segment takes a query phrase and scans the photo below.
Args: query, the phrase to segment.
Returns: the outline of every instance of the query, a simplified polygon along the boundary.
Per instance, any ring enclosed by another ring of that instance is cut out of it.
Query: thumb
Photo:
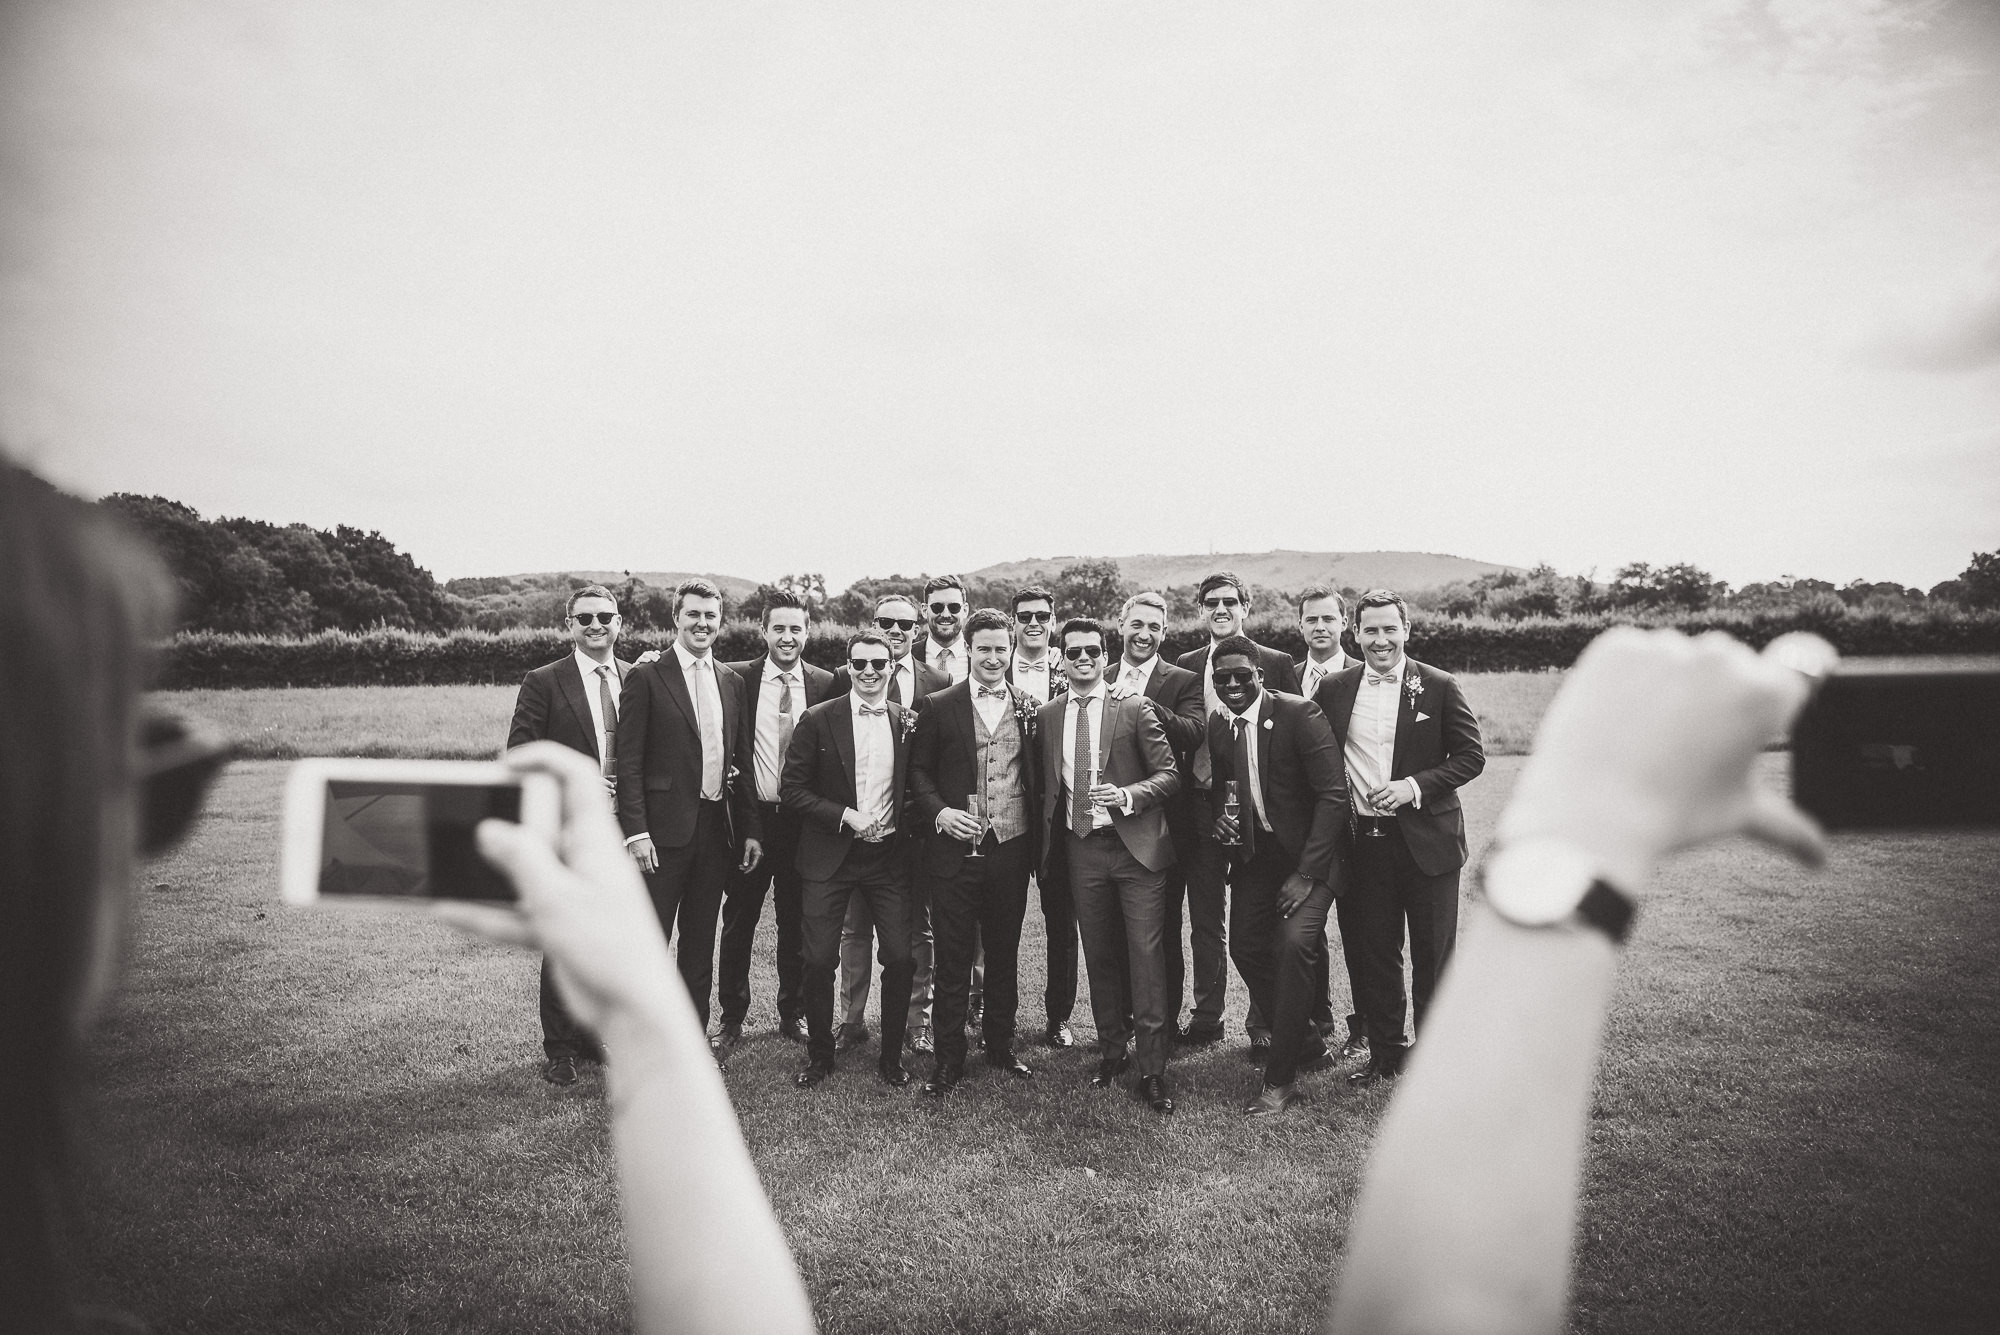
[[[1803,812],[1785,797],[1768,789],[1753,789],[1742,829],[1744,833],[1791,854],[1806,865],[1816,867],[1824,863],[1827,850],[1826,836],[1817,822]]]

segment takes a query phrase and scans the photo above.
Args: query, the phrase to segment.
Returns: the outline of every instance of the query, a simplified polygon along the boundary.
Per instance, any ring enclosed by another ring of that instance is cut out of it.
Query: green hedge
[[[162,689],[301,686],[517,683],[526,672],[563,654],[568,640],[559,630],[464,631],[433,636],[401,630],[327,632],[305,638],[281,639],[200,632],[181,634],[164,647],[159,683]],[[1594,636],[1615,623],[1670,625],[1693,634],[1719,628],[1757,647],[1787,631],[1803,629],[1823,634],[1846,656],[2000,653],[2000,613],[1926,609],[1914,613],[1809,611],[1717,612],[1650,619],[1608,616],[1512,621],[1424,617],[1411,630],[1411,654],[1446,670],[1504,671],[1567,668]],[[1305,651],[1296,624],[1276,615],[1251,619],[1253,638],[1298,657]],[[733,622],[720,635],[716,651],[725,660],[752,658],[764,649],[757,626]],[[843,662],[847,627],[815,627],[805,653],[809,661],[831,668]],[[1171,658],[1206,642],[1206,632],[1198,623],[1171,629],[1163,651]],[[666,632],[628,633],[620,644],[621,658],[670,643]]]

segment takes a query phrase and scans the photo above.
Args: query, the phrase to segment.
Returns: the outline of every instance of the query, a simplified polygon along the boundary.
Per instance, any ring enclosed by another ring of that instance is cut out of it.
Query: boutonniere
[[[1416,709],[1419,698],[1423,695],[1425,688],[1419,675],[1413,670],[1406,670],[1404,681],[1404,689],[1407,695],[1409,705],[1412,710]]]
[[[916,725],[918,716],[915,710],[905,706],[901,713],[899,741],[903,743],[908,742]]]
[[[1037,708],[1032,697],[1018,691],[1012,691],[1012,705],[1017,727],[1020,731],[1024,740],[1032,742],[1035,738],[1037,719]]]

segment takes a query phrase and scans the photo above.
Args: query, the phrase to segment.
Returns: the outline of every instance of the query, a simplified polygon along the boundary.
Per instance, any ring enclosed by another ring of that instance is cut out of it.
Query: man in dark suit
[[[1321,684],[1352,665],[1340,643],[1346,627],[1346,611],[1340,592],[1324,584],[1309,586],[1298,595],[1298,621],[1307,652],[1295,665],[1300,679],[1299,695],[1312,700]],[[1332,1010],[1330,952],[1323,951],[1315,966],[1317,991],[1313,1020],[1328,1041],[1338,1027]],[[1346,1035],[1338,1056],[1341,1060],[1367,1056],[1365,1028],[1357,1011],[1346,1016]],[[1345,957],[1353,947],[1345,934],[1340,942]],[[1350,976],[1354,968],[1351,956],[1346,962]]]
[[[913,831],[921,840],[919,877],[927,882],[936,937],[936,1057],[924,1094],[940,1097],[960,1083],[965,1062],[967,993],[976,948],[984,942],[986,966],[982,1038],[987,1064],[1023,1079],[1033,1074],[1012,1052],[1018,997],[1018,944],[1026,906],[1026,886],[1039,851],[1037,764],[1033,749],[1036,701],[1006,684],[1005,676],[1013,645],[1007,617],[995,609],[980,609],[967,620],[965,635],[971,654],[968,679],[929,697],[916,728],[911,761]]]
[[[919,711],[926,697],[951,685],[950,677],[922,662],[912,653],[917,628],[922,623],[913,601],[904,595],[887,595],[878,600],[873,617],[875,627],[890,648],[893,659],[885,696],[890,701]],[[842,1051],[869,1041],[864,1015],[870,990],[869,942],[876,928],[870,915],[870,899],[857,895],[850,900],[849,919],[841,935],[839,1001],[843,1021],[837,1040]],[[930,1025],[934,952],[928,905],[917,893],[914,884],[908,910],[912,935],[912,986],[908,1035],[914,1050],[927,1054],[933,1050]],[[835,671],[835,695],[852,689],[847,666]],[[905,843],[906,852],[915,845]]]
[[[619,708],[616,752],[618,811],[629,849],[644,874],[663,928],[670,939],[679,928],[678,965],[704,1027],[709,1017],[717,918],[731,869],[752,870],[761,858],[761,828],[747,743],[747,715],[741,678],[718,665],[710,651],[723,614],[721,592],[707,580],[689,579],[677,586],[673,603],[677,635],[671,651],[629,673]]]
[[[1072,689],[1038,711],[1046,850],[1041,874],[1048,875],[1060,861],[1074,898],[1099,1040],[1100,1062],[1092,1085],[1108,1088],[1130,1064],[1126,1044],[1137,1029],[1137,1092],[1155,1112],[1171,1113],[1175,1105],[1163,1078],[1173,1035],[1166,1009],[1164,945],[1164,872],[1174,857],[1163,805],[1181,783],[1163,726],[1154,708],[1140,698],[1112,699],[1103,687],[1104,639],[1102,626],[1089,618],[1070,618],[1059,634]]]
[[[1073,1048],[1076,1042],[1071,1022],[1077,992],[1079,941],[1074,907],[1065,876],[1036,877],[1046,936],[1045,1026],[1042,1033],[1045,1044],[1060,1049]],[[1068,678],[1062,667],[1062,657],[1049,646],[1054,627],[1053,592],[1037,584],[1018,588],[1010,603],[1016,643],[1007,671],[1007,682],[1039,706],[1068,692]],[[975,992],[979,987],[979,977],[975,974]]]
[[[1215,770],[1210,806],[1219,842],[1232,850],[1235,872],[1230,931],[1232,956],[1257,1005],[1273,1026],[1262,1090],[1245,1111],[1255,1117],[1282,1112],[1301,1098],[1293,1083],[1298,1072],[1324,1062],[1325,1046],[1311,1019],[1328,911],[1341,890],[1341,845],[1346,840],[1348,811],[1340,754],[1327,720],[1315,704],[1293,695],[1262,690],[1255,644],[1239,635],[1214,646],[1212,677],[1226,709],[1207,720],[1208,743]]]
[[[922,611],[928,632],[912,649],[914,659],[946,677],[952,683],[964,681],[969,672],[968,644],[962,630],[967,614],[967,603],[962,581],[957,576],[939,576],[928,579],[922,594]]]
[[[1197,957],[1206,953],[1200,942],[1212,942],[1210,961],[1226,958],[1227,858],[1206,822],[1198,821],[1195,857],[1185,868],[1187,907]],[[1211,638],[1209,644],[1181,656],[1177,665],[1194,673],[1202,684],[1204,720],[1222,708],[1211,677],[1213,646],[1231,636],[1244,634],[1252,600],[1247,585],[1234,572],[1220,571],[1207,575],[1198,588],[1201,616]],[[1225,971],[1211,1012],[1200,1004],[1201,959],[1197,958],[1197,1010],[1181,1038],[1188,1043],[1208,1043],[1222,1038],[1220,999],[1227,994]],[[1281,651],[1258,645],[1258,663],[1265,689],[1297,694],[1299,684],[1291,659]],[[1197,809],[1207,806],[1212,777],[1205,735],[1188,759],[1188,779],[1195,791],[1191,800]],[[1269,1049],[1269,1027],[1253,1001],[1245,1023],[1253,1060],[1261,1060]]]
[[[802,659],[811,614],[803,598],[780,590],[770,595],[762,616],[767,653],[751,660],[726,664],[743,680],[764,855],[755,867],[731,874],[723,907],[718,993],[722,1014],[715,1045],[724,1054],[740,1040],[751,997],[749,974],[754,937],[768,890],[775,888],[777,1003],[781,1033],[796,1042],[805,1043],[801,885],[796,865],[799,816],[781,805],[782,772],[790,741],[803,711],[833,694],[833,674]]]
[[[539,740],[553,740],[594,759],[604,774],[608,791],[615,794],[615,737],[617,706],[627,668],[612,652],[622,624],[613,594],[603,586],[589,585],[571,593],[564,615],[572,643],[571,653],[527,673],[519,689],[506,744],[508,750]],[[575,1083],[579,1059],[602,1059],[596,1038],[576,1022],[563,1005],[545,958],[540,975],[540,1014],[545,1055],[544,1079],[561,1086]]]
[[[802,1089],[819,1085],[834,1070],[833,989],[841,935],[851,899],[866,898],[880,933],[883,1044],[877,1071],[890,1086],[905,1086],[910,1078],[899,1058],[909,1002],[908,860],[904,852],[904,795],[913,713],[886,697],[892,653],[884,636],[865,631],[849,639],[846,667],[852,689],[807,710],[791,740],[782,783],[783,803],[802,817],[796,862],[802,879],[808,1062],[795,1081]]]
[[[1340,931],[1353,942],[1350,985],[1371,1046],[1369,1064],[1349,1077],[1362,1084],[1399,1075],[1407,1052],[1402,954],[1406,923],[1410,942],[1415,1029],[1419,1029],[1455,945],[1460,871],[1468,856],[1458,788],[1482,772],[1485,761],[1478,724],[1453,676],[1406,657],[1409,617],[1404,601],[1391,591],[1374,590],[1360,596],[1354,609],[1354,634],[1364,661],[1321,684],[1316,698],[1342,748],[1355,817],[1352,891],[1337,900]]]

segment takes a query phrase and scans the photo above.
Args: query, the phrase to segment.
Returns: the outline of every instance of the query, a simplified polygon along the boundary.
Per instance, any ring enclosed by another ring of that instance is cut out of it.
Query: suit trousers
[[[916,874],[914,864],[921,852],[920,842],[912,839],[903,844],[903,855],[909,860],[907,913],[912,971],[907,1004],[911,1024],[930,1025],[935,957],[927,879]],[[858,1027],[865,1024],[866,1007],[871,987],[869,953],[871,936],[878,930],[868,900],[858,896],[851,900],[840,940],[840,1007],[844,1023]]]
[[[906,851],[896,843],[871,844],[855,841],[835,874],[827,880],[804,879],[802,895],[805,1013],[808,1026],[810,1060],[830,1062],[835,1058],[833,1024],[835,973],[851,903],[861,899],[869,904],[870,920],[878,926],[880,961],[883,973],[881,1058],[890,1061],[899,1055],[907,1022],[911,963],[908,926],[909,866]]]
[[[1101,1054],[1122,1054],[1136,1028],[1136,1070],[1140,1078],[1164,1074],[1173,1034],[1166,1010],[1164,931],[1165,897],[1163,873],[1147,869],[1131,854],[1115,828],[1108,827],[1086,836],[1064,833],[1070,877]]]
[[[539,1005],[545,1055],[549,1059],[559,1058],[602,1060],[602,1051],[595,1036],[568,1012],[553,981],[550,966],[545,956],[540,968]]]
[[[1214,1032],[1222,1027],[1227,990],[1229,958],[1226,947],[1225,909],[1228,872],[1227,852],[1213,837],[1212,828],[1203,827],[1209,811],[1207,791],[1195,790],[1185,806],[1169,805],[1169,823],[1176,850],[1176,865],[1165,871],[1165,933],[1167,1002],[1170,1017],[1177,1022],[1187,986],[1186,962],[1182,952],[1183,897],[1187,906],[1192,966],[1190,1030]]]
[[[692,838],[681,848],[662,848],[655,844],[659,870],[647,876],[648,889],[664,932],[671,942],[678,929],[677,964],[704,1029],[709,1021],[718,917],[729,876],[736,862],[730,841],[724,800],[700,802]]]
[[[989,831],[982,848],[983,857],[963,859],[952,874],[930,878],[936,949],[935,1048],[938,1066],[962,1065],[965,1059],[967,997],[976,951],[983,942],[986,956],[985,1005],[981,1035],[985,1051],[998,1056],[1011,1052],[1018,1006],[1018,948],[1026,907],[1030,841],[1025,835],[997,844]]]
[[[1040,905],[1044,916],[1046,935],[1045,1017],[1049,1030],[1070,1020],[1074,1012],[1077,991],[1080,937],[1076,904],[1067,876],[1037,878]],[[1059,837],[1068,837],[1064,830]]]
[[[1291,1084],[1301,1063],[1315,1060],[1325,1049],[1313,1019],[1325,957],[1324,931],[1333,900],[1332,886],[1320,883],[1289,917],[1281,916],[1277,900],[1279,889],[1297,868],[1273,835],[1264,831],[1253,856],[1236,868],[1230,927],[1232,957],[1257,1007],[1271,1021],[1271,1050],[1266,1064],[1265,1084],[1279,1086]]]
[[[764,839],[762,861],[749,873],[731,870],[723,905],[718,991],[723,1023],[743,1024],[751,1002],[750,967],[755,933],[761,919],[767,890],[773,893],[776,930],[777,1013],[781,1024],[803,1017],[803,947],[801,905],[801,879],[796,862],[801,817],[778,804],[759,802]]]
[[[1404,1021],[1406,1006],[1414,1002],[1414,1030],[1420,1030],[1439,979],[1453,951],[1457,934],[1459,870],[1428,876],[1417,867],[1400,832],[1392,829],[1386,837],[1359,836],[1354,840],[1353,889],[1354,954],[1362,970],[1352,978],[1356,1005],[1376,1059],[1392,1062],[1405,1046]],[[1403,945],[1407,925],[1413,979],[1406,994],[1403,973]]]

